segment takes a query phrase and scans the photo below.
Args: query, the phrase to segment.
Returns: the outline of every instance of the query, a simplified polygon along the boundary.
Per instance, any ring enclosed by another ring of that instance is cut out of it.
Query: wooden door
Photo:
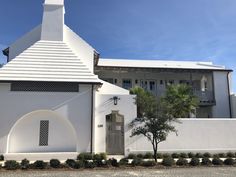
[[[114,155],[123,155],[124,153],[124,116],[119,114],[118,111],[113,111],[112,113],[106,116],[106,150],[107,154]]]

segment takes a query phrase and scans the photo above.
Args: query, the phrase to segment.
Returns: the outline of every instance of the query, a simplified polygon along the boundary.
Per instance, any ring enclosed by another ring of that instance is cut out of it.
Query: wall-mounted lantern
[[[115,96],[112,98],[114,102],[114,105],[117,105],[118,104],[118,100],[119,100],[121,99],[116,96]]]

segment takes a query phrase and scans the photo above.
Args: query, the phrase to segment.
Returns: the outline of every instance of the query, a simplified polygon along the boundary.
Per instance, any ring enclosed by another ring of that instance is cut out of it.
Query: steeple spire
[[[43,18],[42,22],[41,39],[44,40],[59,41],[63,41],[63,36],[64,18],[65,11],[64,8],[64,0],[45,0],[44,7]]]

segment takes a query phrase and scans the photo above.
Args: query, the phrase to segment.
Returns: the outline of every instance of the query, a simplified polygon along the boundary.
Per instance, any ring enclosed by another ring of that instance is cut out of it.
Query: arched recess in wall
[[[38,110],[27,114],[20,118],[15,124],[12,128],[8,136],[7,153],[35,153],[58,152],[77,152],[77,139],[74,127],[69,120],[61,116],[57,113],[53,111],[47,110]]]

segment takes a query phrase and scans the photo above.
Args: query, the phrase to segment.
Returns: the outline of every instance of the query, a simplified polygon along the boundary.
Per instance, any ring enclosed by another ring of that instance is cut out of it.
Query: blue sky
[[[171,60],[213,61],[215,64],[224,65],[228,68],[235,69],[236,65],[236,1],[234,0],[65,0],[66,16],[65,23],[101,53],[101,57],[108,58],[154,59]],[[42,6],[43,0],[0,0],[1,5],[0,10],[0,48],[3,49],[34,27],[41,23],[43,6]],[[0,54],[0,62],[4,62],[4,57]],[[234,91],[236,91],[236,79],[234,79]]]

